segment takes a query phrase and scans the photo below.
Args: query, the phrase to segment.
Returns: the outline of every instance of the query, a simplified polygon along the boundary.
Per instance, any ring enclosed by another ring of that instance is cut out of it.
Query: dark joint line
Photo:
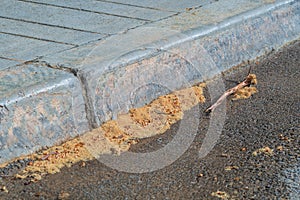
[[[60,64],[53,65],[45,61],[42,61],[38,59],[34,59],[36,60],[32,60],[24,62],[24,64],[28,65],[32,64],[33,65],[38,65],[54,69],[60,70],[71,73],[75,76],[77,77],[78,71],[77,69],[73,69]]]
[[[69,43],[61,42],[47,39],[39,38],[25,35],[12,33],[0,31],[1,34],[14,35],[12,36],[24,37],[26,38],[38,40],[48,42],[56,43],[60,44],[69,45],[76,47],[79,45]]]
[[[58,5],[46,3],[39,2],[26,0],[17,0],[20,1],[28,3],[44,5],[49,6],[55,7],[68,9],[73,10],[87,12],[92,13],[105,15],[117,17],[132,19],[137,20],[143,21],[150,22],[151,20],[139,18],[131,17],[128,16],[115,14],[103,12],[98,11],[94,11],[80,8],[76,8],[65,6]]]
[[[25,22],[35,24],[43,25],[52,27],[61,28],[65,29],[78,31],[90,33],[97,34],[101,34],[106,35],[108,34],[102,33],[91,31],[85,30],[73,28],[57,25],[49,24],[38,22],[36,22],[28,20],[14,18],[2,16],[0,16],[0,18],[12,20]]]
[[[163,11],[174,12],[172,11],[164,10],[156,8],[144,6],[130,4],[126,3],[116,2],[108,0],[95,0],[98,1],[105,2],[115,4],[128,6],[140,8],[149,9],[159,11]]]

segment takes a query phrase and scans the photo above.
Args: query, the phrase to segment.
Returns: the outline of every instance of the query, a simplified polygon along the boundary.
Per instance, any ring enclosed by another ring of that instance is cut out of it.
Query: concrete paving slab
[[[30,38],[35,38],[39,40],[71,45],[74,46],[98,40],[106,36],[106,35],[95,33],[90,33],[79,31],[62,28],[43,25],[34,23],[30,23],[22,21],[0,18],[0,28],[1,32],[4,32],[10,34],[18,35]]]
[[[209,4],[199,8],[190,10],[190,11],[182,13],[178,15],[168,19],[162,20],[150,25],[160,27],[167,27],[173,30],[184,31],[190,30],[194,28],[198,28],[202,27],[205,28],[208,26],[215,26],[215,28],[220,29],[217,24],[223,21],[229,22],[228,18],[235,16],[241,20],[245,19],[248,17],[241,15],[245,12],[250,11],[263,6],[267,6],[273,5],[267,3],[263,0],[254,1],[242,0],[227,0],[225,1],[218,1],[212,4]],[[240,15],[240,17],[236,16]]]
[[[164,11],[156,10],[152,9],[126,5],[122,4],[117,4],[108,2],[104,2],[91,0],[85,1],[87,0],[70,0],[66,1],[52,0],[35,0],[29,2],[43,3],[47,5],[51,5],[62,6],[62,7],[78,9],[93,12],[117,16],[129,18],[140,19],[148,21],[154,21],[174,15],[177,12]]]
[[[27,21],[33,22],[60,27],[65,27],[71,29],[80,30],[90,32],[106,34],[113,34],[125,31],[130,28],[133,28],[144,24],[146,22],[141,20],[124,18],[95,13],[81,11],[50,6],[38,4],[27,2],[23,2],[12,0],[3,0],[1,3],[0,12],[0,16],[2,17],[14,19],[21,19]]]
[[[20,64],[20,62],[11,60],[5,59],[0,58],[0,71],[6,68],[8,68],[14,66],[18,64]]]
[[[77,135],[88,130],[88,125],[85,113],[85,108],[80,83],[73,75],[62,71],[44,67],[39,65],[22,65],[0,71],[0,106],[0,164],[16,156],[27,154],[46,146],[50,146]]]
[[[130,61],[125,59],[125,55],[129,59],[134,60],[138,57],[137,50],[142,50],[140,51],[143,55],[147,55],[151,51],[157,52],[156,46],[153,46],[152,49],[148,49],[148,53],[145,48],[145,45],[150,44],[162,40],[166,40],[166,44],[169,37],[181,33],[178,31],[171,30],[167,28],[161,28],[153,26],[144,26],[137,29],[130,30],[125,33],[111,36],[104,39],[98,42],[85,45],[58,53],[54,55],[50,55],[42,59],[50,63],[58,63],[70,68],[78,70],[93,70],[93,68],[97,68],[100,73],[111,70],[116,64],[121,62],[125,63]],[[122,60],[116,60],[121,57],[122,55]],[[131,55],[130,52],[135,52]]]
[[[6,34],[0,33],[0,55],[3,57],[25,61],[34,59],[40,56],[44,56],[49,54],[54,53],[72,48],[75,46],[45,41],[30,38],[17,36],[9,34]]]
[[[153,0],[144,1],[136,0],[129,0],[125,2],[127,3],[125,4],[151,8],[161,10],[170,11],[181,12],[185,10],[187,8],[194,8],[202,6],[214,2],[214,0],[183,0],[185,1],[180,0],[176,1],[162,0],[157,3],[157,1]],[[109,0],[107,1],[105,0],[105,2],[111,2],[122,3],[123,5],[124,1],[122,0]]]

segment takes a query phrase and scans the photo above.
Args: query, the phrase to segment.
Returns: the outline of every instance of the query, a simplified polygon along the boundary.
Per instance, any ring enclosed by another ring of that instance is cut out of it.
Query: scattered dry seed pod
[[[284,136],[283,134],[279,134],[278,136],[281,140],[288,141],[289,140],[288,137]]]
[[[256,155],[262,154],[269,155],[269,156],[273,155],[273,149],[272,149],[268,147],[265,147],[261,148],[257,150],[252,153],[253,156],[258,156]]]
[[[247,151],[247,149],[248,148],[244,147],[240,150],[243,151]]]
[[[240,168],[237,166],[227,166],[226,168],[225,166],[225,171],[230,171],[234,169],[234,170],[238,170]]]
[[[227,154],[223,153],[222,152],[221,157],[225,157],[228,158],[230,156]]]
[[[83,161],[81,164],[81,167],[85,167],[86,165],[85,161],[84,163]]]
[[[283,150],[283,146],[279,146],[276,148],[278,151],[282,151]]]
[[[229,199],[230,198],[229,194],[225,193],[227,192],[222,191],[219,191],[211,193],[212,196],[217,197],[221,199]]]
[[[40,174],[35,173],[31,175],[31,179],[32,177],[31,181],[34,182],[41,180],[42,178]]]
[[[2,186],[0,189],[2,191],[6,193],[8,193],[9,192],[7,188],[5,187],[7,186]]]
[[[28,177],[25,175],[16,174],[15,177],[15,178],[20,179],[24,179]]]
[[[68,199],[70,196],[70,194],[66,192],[62,192],[58,195],[58,199],[61,200]]]

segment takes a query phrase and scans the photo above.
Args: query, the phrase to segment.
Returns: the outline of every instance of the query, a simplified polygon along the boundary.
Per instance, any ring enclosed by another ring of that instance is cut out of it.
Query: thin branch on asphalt
[[[256,76],[255,74],[251,74],[249,73],[245,80],[234,87],[228,90],[212,105],[209,108],[205,110],[206,113],[210,113],[214,111],[214,109],[218,106],[229,96],[236,93],[239,90],[247,86],[253,85],[257,83]]]

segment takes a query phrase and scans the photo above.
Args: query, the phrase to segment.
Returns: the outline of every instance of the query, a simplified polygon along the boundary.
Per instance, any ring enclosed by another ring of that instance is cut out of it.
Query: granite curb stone
[[[73,75],[69,73],[34,64],[24,64],[5,69],[0,71],[0,127],[0,164],[17,156],[31,153],[43,147],[50,146],[89,130],[85,112],[85,108],[80,84],[77,78]]]

